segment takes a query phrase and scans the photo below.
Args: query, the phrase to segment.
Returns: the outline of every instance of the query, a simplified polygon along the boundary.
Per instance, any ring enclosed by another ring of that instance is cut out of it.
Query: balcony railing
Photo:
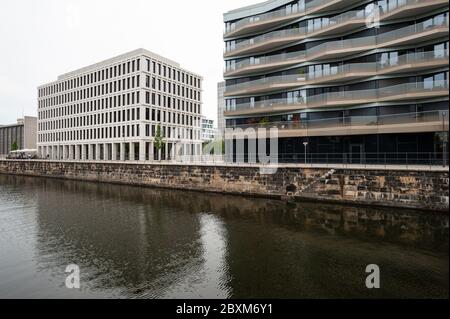
[[[310,26],[299,28],[287,29],[268,33],[246,40],[236,43],[231,50],[226,51],[226,53],[239,50],[243,48],[270,41],[274,39],[281,40],[291,38],[297,38],[301,37],[312,36],[316,33],[322,32],[335,26],[356,20],[365,22],[367,14],[372,14],[364,10],[358,10],[356,11],[352,11],[346,12],[331,18],[321,20],[321,24],[313,24]]]
[[[297,85],[302,85],[307,79],[307,75],[295,74],[293,75],[288,75],[269,77],[264,78],[257,80],[251,81],[229,86],[226,89],[225,93],[230,94],[251,88],[255,88],[268,87],[275,84],[279,84],[279,85],[291,83]]]
[[[283,20],[294,18],[305,15],[315,11],[320,7],[330,2],[330,0],[315,0],[305,5],[304,3],[299,5],[299,7],[287,8],[271,12],[242,19],[234,23],[228,28],[224,30],[224,35],[225,37],[236,31],[246,27],[267,22],[278,19]],[[381,17],[392,12],[393,11],[403,7],[419,4],[424,4],[422,0],[399,0],[397,1],[390,1],[387,5],[379,5]]]
[[[262,66],[270,64],[292,61],[306,60],[311,59],[327,52],[350,49],[367,48],[374,48],[377,46],[383,47],[383,45],[393,41],[423,32],[449,25],[449,18],[446,19],[438,20],[431,22],[425,22],[384,33],[377,36],[364,37],[351,39],[327,42],[304,51],[274,55],[257,58],[252,58],[244,60],[226,67],[225,72],[236,71],[251,66]]]
[[[328,67],[315,72],[311,72],[304,74],[300,74],[270,77],[255,80],[229,86],[226,89],[226,94],[232,94],[240,91],[252,89],[255,90],[260,90],[274,85],[278,88],[283,85],[290,86],[298,86],[312,84],[318,81],[324,81],[341,77],[348,79],[348,75],[374,76],[379,72],[384,73],[388,73],[390,69],[401,69],[402,66],[408,67],[412,64],[418,65],[422,63],[436,63],[448,61],[449,53],[448,49],[439,51],[421,52],[408,54],[393,58],[371,63],[354,63]]]
[[[304,13],[304,10],[296,9],[289,11],[287,9],[279,10],[251,17],[247,17],[237,21],[224,30],[224,35],[226,36],[231,33],[242,28],[243,27],[258,23],[280,18],[293,16]]]
[[[226,49],[224,53],[228,53],[259,44],[268,42],[275,39],[278,40],[284,40],[290,38],[299,38],[307,35],[307,30],[304,26],[303,28],[298,28],[288,29],[277,31],[272,32],[256,37],[236,43],[230,49]]]
[[[224,30],[224,35],[226,36],[244,27],[266,22],[270,22],[272,20],[280,19],[285,19],[294,18],[298,16],[306,15],[315,11],[320,7],[330,3],[330,0],[317,0],[309,2],[308,4],[300,3],[298,7],[285,8],[280,10],[270,12],[255,16],[249,17],[239,20],[231,25],[230,28]],[[416,2],[420,0],[407,0],[410,2]],[[392,10],[391,8],[388,9]]]
[[[313,108],[330,105],[356,104],[373,103],[381,101],[387,101],[390,99],[401,98],[409,94],[416,98],[421,94],[424,95],[435,93],[448,94],[449,84],[448,80],[434,81],[411,83],[402,84],[378,89],[333,92],[309,96],[305,96],[289,99],[276,99],[268,100],[252,103],[243,103],[227,107],[226,111],[231,112],[262,109],[263,113],[265,108],[285,106],[298,107],[298,109]]]
[[[355,116],[310,120],[284,121],[257,123],[253,123],[233,126],[233,128],[240,128],[244,130],[248,128],[270,128],[274,127],[283,130],[305,130],[328,129],[332,130],[342,128],[355,128],[367,127],[367,128],[388,125],[413,124],[435,122],[442,124],[442,131],[448,130],[448,122],[449,118],[448,111],[428,111],[424,112],[417,112],[397,114],[387,115],[381,115]]]

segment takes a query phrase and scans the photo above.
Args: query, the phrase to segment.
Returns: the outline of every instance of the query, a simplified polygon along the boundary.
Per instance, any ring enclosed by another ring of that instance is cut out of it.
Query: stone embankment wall
[[[220,166],[153,164],[98,163],[31,161],[16,161],[0,160],[0,173],[33,176],[59,178],[98,182],[103,182],[155,187],[223,193],[305,200],[318,200],[322,201],[420,209],[435,211],[447,211],[449,204],[449,176],[448,171],[396,170],[360,169],[343,169],[284,167],[279,168],[275,174],[261,174],[258,166]]]

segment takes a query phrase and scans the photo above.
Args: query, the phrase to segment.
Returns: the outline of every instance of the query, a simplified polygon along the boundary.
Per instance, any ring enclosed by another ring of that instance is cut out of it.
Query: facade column
[[[92,160],[94,159],[93,154],[93,146],[92,144],[88,144],[88,160]]]
[[[96,150],[95,159],[96,161],[100,161],[100,150],[101,152],[100,145],[102,144],[96,144]]]
[[[145,161],[146,159],[146,142],[144,141],[140,141],[139,144],[139,160],[141,161]]]
[[[103,158],[106,162],[109,158],[109,156],[108,145],[110,144],[105,143],[104,145],[103,143]]]
[[[112,149],[111,147],[112,155],[112,161],[116,161],[117,159],[117,143],[112,143]]]
[[[149,145],[149,157],[150,161],[154,161],[154,146],[153,142],[150,142]]]
[[[85,160],[87,159],[86,156],[86,148],[84,144],[82,144],[81,147],[81,160]]]
[[[69,160],[73,160],[73,147],[74,146],[70,145],[69,146],[68,152]]]
[[[168,143],[165,143],[164,152],[165,157],[164,157],[166,161],[168,158]]]
[[[172,146],[171,147],[170,155],[171,161],[174,161],[175,159],[175,143],[171,143]]]
[[[75,145],[75,160],[76,160],[78,161],[80,156],[79,151],[79,145]]]
[[[63,145],[62,148],[63,148],[62,151],[63,151],[62,154],[63,160],[66,160],[67,158],[66,159],[67,155],[67,145]]]
[[[120,143],[120,159],[121,161],[125,161],[125,143]]]
[[[129,145],[130,145],[129,148],[129,160],[134,161],[135,159],[135,149],[134,142],[130,142]]]

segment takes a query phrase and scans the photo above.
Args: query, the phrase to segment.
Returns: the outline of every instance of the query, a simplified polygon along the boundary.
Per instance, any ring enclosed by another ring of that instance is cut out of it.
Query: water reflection
[[[239,298],[266,297],[289,298],[392,297],[448,297],[448,216],[417,212],[319,204],[313,203],[291,204],[270,200],[69,181],[7,176],[0,176],[0,226],[2,230],[0,260],[0,297],[64,297],[177,298]],[[375,291],[365,289],[365,266],[373,262],[382,268],[382,289]],[[66,265],[77,263],[81,269],[82,291],[70,291],[64,287]]]

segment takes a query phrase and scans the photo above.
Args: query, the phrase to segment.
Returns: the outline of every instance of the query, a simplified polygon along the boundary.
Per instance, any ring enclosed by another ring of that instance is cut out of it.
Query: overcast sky
[[[10,124],[23,115],[37,115],[36,86],[56,80],[58,75],[95,63],[138,48],[144,48],[180,63],[182,67],[204,76],[204,114],[216,120],[217,114],[217,82],[223,80],[223,13],[236,8],[261,2],[261,0],[114,0],[13,0],[0,2],[0,124]]]

